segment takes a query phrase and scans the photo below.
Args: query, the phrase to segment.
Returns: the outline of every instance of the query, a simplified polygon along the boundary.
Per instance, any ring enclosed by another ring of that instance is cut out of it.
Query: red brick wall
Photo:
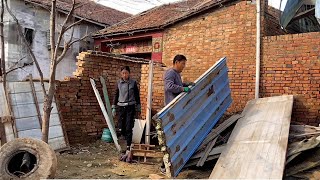
[[[185,54],[188,60],[186,68],[182,74],[183,80],[194,81],[203,73],[217,61],[224,56],[228,57],[227,64],[229,68],[230,85],[233,90],[232,93],[233,102],[231,110],[238,111],[243,109],[247,101],[254,98],[255,72],[255,63],[256,25],[256,5],[246,1],[242,1],[232,5],[216,9],[213,9],[209,12],[200,16],[192,18],[177,24],[166,30],[164,37],[164,46],[163,63],[168,66],[171,66],[173,57],[177,54]]]
[[[103,53],[95,54],[95,52],[92,53],[84,52],[79,54],[78,59],[78,66],[77,71],[73,74],[77,77],[72,78],[68,78],[64,81],[59,82],[57,86],[57,94],[56,96],[61,108],[60,110],[62,115],[70,143],[81,143],[100,136],[103,128],[107,126],[89,80],[89,78],[95,78],[97,86],[103,99],[102,87],[99,78],[101,75],[107,77],[106,81],[109,97],[112,103],[116,81],[120,78],[120,67],[126,65],[130,66],[132,78],[136,79],[139,84],[141,77],[141,63],[130,62],[125,59],[110,57]]]
[[[174,25],[166,30],[164,37],[164,46],[163,63],[168,66],[171,66],[173,57],[177,54],[185,54],[188,60],[186,68],[182,74],[184,80],[195,80],[212,65],[223,56],[227,57],[227,63],[229,70],[230,86],[232,90],[233,103],[229,111],[232,112],[241,111],[249,100],[254,99],[255,79],[255,56],[256,50],[255,46],[256,40],[255,17],[255,4],[248,3],[244,0],[228,7],[223,7],[212,11],[200,16],[192,18]],[[293,114],[293,120],[315,125],[320,122],[319,115],[319,67],[320,42],[319,33],[307,33],[309,34],[287,35],[271,37],[265,37],[262,42],[263,50],[261,56],[262,63],[261,78],[261,97],[271,96],[285,94],[295,94],[295,100]],[[281,33],[276,30],[270,28],[267,35],[276,34]],[[268,20],[262,24],[266,27]]]
[[[154,66],[153,73],[154,71],[153,79],[153,83],[152,108],[152,115],[156,114],[159,111],[164,107],[164,89],[163,74],[166,69],[166,67],[162,67],[161,64],[155,64]],[[146,118],[147,103],[148,87],[149,66],[149,65],[144,64],[142,65],[141,76],[140,91],[141,97],[142,115],[142,119]]]
[[[263,58],[261,66],[261,96],[273,96],[285,94],[290,94],[294,95],[295,99],[293,110],[293,121],[305,123],[318,126],[320,122],[320,93],[319,95],[320,87],[320,32],[312,33],[266,37],[263,40]]]

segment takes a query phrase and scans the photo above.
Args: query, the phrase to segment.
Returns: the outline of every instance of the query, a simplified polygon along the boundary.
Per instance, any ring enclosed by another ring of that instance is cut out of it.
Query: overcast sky
[[[142,12],[155,6],[157,6],[163,4],[172,2],[181,1],[182,0],[94,0],[97,1],[99,3],[104,5],[121,11],[126,12],[133,14],[136,14]],[[269,0],[269,5],[279,9],[281,0]],[[282,4],[281,9],[283,9],[287,0],[282,0]]]

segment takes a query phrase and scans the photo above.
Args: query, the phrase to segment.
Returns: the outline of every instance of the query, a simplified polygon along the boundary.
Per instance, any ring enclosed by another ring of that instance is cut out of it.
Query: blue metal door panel
[[[166,174],[169,176],[177,176],[178,174],[189,159],[230,105],[232,101],[230,87],[229,88],[228,70],[226,64],[226,58],[222,58],[213,66],[199,78],[195,81],[196,85],[192,89],[191,93],[182,93],[153,117],[157,124],[157,129],[159,142],[165,154],[164,159],[167,170],[171,170]]]

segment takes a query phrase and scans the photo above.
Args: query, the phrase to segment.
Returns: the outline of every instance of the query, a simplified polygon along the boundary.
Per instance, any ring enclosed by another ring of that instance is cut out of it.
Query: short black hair
[[[130,70],[129,66],[122,66],[121,68],[121,72],[123,70],[127,70],[130,74]]]
[[[187,58],[183,55],[179,54],[175,56],[173,60],[173,64],[175,64],[177,62],[183,61],[187,61]]]

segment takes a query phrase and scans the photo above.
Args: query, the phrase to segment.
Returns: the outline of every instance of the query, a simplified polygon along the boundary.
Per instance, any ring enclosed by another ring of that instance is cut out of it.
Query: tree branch
[[[35,64],[39,74],[43,93],[46,95],[46,91],[44,85],[43,78],[43,74],[41,70],[40,66],[30,46],[24,36],[24,34],[22,28],[22,27],[19,22],[15,15],[13,14],[8,5],[7,0],[5,0],[5,5],[7,10],[10,15],[14,20],[19,28],[17,28],[19,36],[22,38],[23,43],[27,48],[28,52],[31,57],[32,60]]]
[[[54,63],[56,51],[55,36],[56,22],[55,24],[56,16],[56,1],[54,0],[52,0],[51,10],[50,21],[50,37],[51,53],[51,64]],[[58,44],[60,43],[61,39],[61,35],[60,33],[58,40]]]
[[[65,21],[64,21],[59,34],[58,38],[57,45],[54,50],[54,53],[55,55],[53,59],[54,61],[55,62],[57,58],[56,57],[59,47],[60,43],[61,43],[62,37],[67,30],[66,27],[67,22],[69,21],[72,16],[73,13],[75,9],[75,0],[73,0],[72,8],[71,9],[69,13],[68,13],[66,18]],[[54,15],[56,14],[55,12]],[[53,7],[53,4],[52,5]]]
[[[9,69],[11,69],[15,66],[22,60],[27,57],[25,56],[21,58],[15,63],[15,64],[8,68]]]
[[[9,70],[5,73],[8,74],[9,74],[9,73],[14,71],[18,69],[21,69],[27,66],[33,65],[33,63],[24,63],[23,65]]]
[[[71,28],[81,23],[84,19],[80,19],[80,20],[72,24],[65,28],[65,32]]]
[[[71,42],[70,40],[67,44],[66,42],[64,49],[62,53],[58,58],[57,60],[57,64],[59,64],[63,59],[63,58],[67,51],[71,46],[73,44],[77,42],[81,41],[86,38],[89,37],[90,34],[86,34],[86,35],[79,39],[78,39]],[[69,39],[72,40],[72,37]]]

